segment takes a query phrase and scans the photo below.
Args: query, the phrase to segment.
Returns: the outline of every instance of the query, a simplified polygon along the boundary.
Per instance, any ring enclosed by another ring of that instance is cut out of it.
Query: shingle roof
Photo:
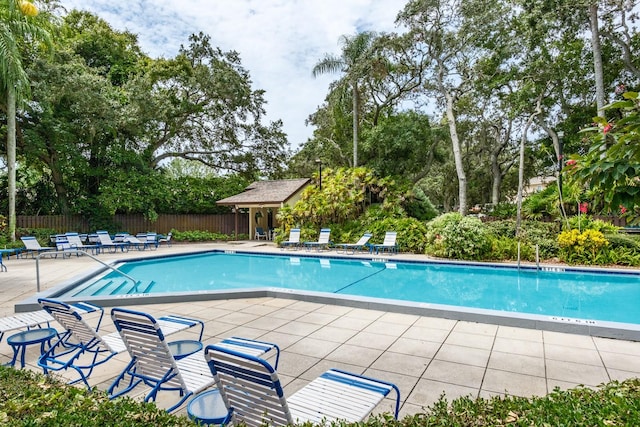
[[[257,181],[248,186],[242,193],[217,201],[216,204],[227,205],[252,205],[265,204],[284,203],[301,189],[309,183],[311,179],[305,178],[300,179],[274,180],[261,181]]]

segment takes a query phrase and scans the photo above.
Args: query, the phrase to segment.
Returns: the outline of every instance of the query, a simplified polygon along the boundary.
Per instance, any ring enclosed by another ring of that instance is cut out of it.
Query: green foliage
[[[282,224],[281,231],[287,234],[292,226],[309,227],[315,229],[326,227],[330,224],[340,223],[358,218],[372,202],[372,200],[382,200],[385,206],[399,206],[402,196],[395,181],[389,178],[377,178],[372,170],[360,167],[348,169],[344,168],[333,170],[324,168],[322,179],[322,190],[317,186],[308,186],[303,192],[299,201],[290,209],[281,209],[278,213],[278,221]]]
[[[172,239],[178,242],[194,242],[217,241],[226,241],[240,239],[247,239],[250,237],[246,235],[241,235],[236,238],[236,236],[213,232],[196,230],[188,231],[179,231],[172,228]]]
[[[522,206],[523,216],[529,219],[539,220],[545,217],[557,218],[559,216],[558,203],[558,193],[555,186],[550,186],[542,191],[532,194],[523,201]]]
[[[614,102],[606,107],[607,112],[618,119],[609,122],[601,117],[594,117],[595,126],[584,130],[591,143],[588,153],[581,156],[572,156],[571,164],[565,168],[573,178],[583,186],[591,188],[596,203],[602,205],[605,211],[618,212],[623,206],[629,215],[637,219],[634,210],[640,206],[640,185],[637,178],[640,173],[640,98],[637,92],[629,92],[623,94],[624,99]]]
[[[489,216],[499,219],[506,219],[515,217],[517,213],[517,208],[516,204],[510,203],[499,203],[490,210]]]
[[[518,259],[518,239],[501,236],[499,237],[491,236],[491,255],[492,260],[503,261],[510,261]],[[528,244],[523,244],[520,241],[520,260],[535,261],[535,251],[533,246]]]
[[[475,399],[468,397],[461,397],[449,402],[444,395],[424,412],[396,421],[380,416],[376,418],[370,418],[367,422],[359,423],[360,427],[449,427],[470,426],[481,427],[514,425],[521,426],[572,426],[581,427],[604,426],[625,426],[640,425],[640,379],[631,379],[623,382],[613,381],[594,389],[582,386],[567,390],[557,388],[546,396],[536,397],[499,396]]]
[[[427,221],[436,217],[439,213],[438,211],[420,186],[416,185],[413,189],[411,198],[404,203],[404,208],[408,215],[422,221]]]
[[[150,403],[142,403],[128,397],[110,400],[106,393],[97,391],[89,392],[85,389],[67,385],[48,376],[26,370],[20,370],[0,366],[0,425],[13,427],[42,426],[120,426],[127,427],[144,426],[169,427],[194,426],[194,423],[185,416],[172,415]]]
[[[420,254],[425,253],[426,246],[424,237],[427,231],[426,225],[422,222],[414,218],[408,218],[388,217],[381,220],[371,221],[364,220],[363,225],[365,229],[373,234],[370,243],[382,243],[386,231],[397,231],[397,243],[401,252],[410,252]]]
[[[539,260],[550,259],[557,257],[559,248],[557,243],[558,223],[554,222],[528,221],[524,220],[521,224],[519,240],[521,248],[521,260],[535,261],[535,249],[538,245],[538,250]],[[493,238],[499,240],[512,239],[516,248],[518,240],[515,235],[516,227],[516,220],[487,221],[486,225]],[[500,242],[493,241],[494,250],[497,244],[500,248]],[[517,260],[517,248],[514,256],[510,259]],[[502,250],[498,253],[508,253],[508,251]],[[508,259],[501,257],[496,257],[496,259]]]
[[[471,260],[479,260],[486,259],[490,253],[491,247],[491,242],[490,235],[487,228],[478,218],[465,216],[456,212],[441,215],[428,223],[428,229],[426,235],[427,253],[438,257]]]
[[[640,379],[635,378],[621,382],[613,381],[596,388],[578,387],[568,390],[556,389],[547,395],[527,398],[514,396],[483,398],[462,397],[449,401],[443,396],[423,412],[396,420],[388,414],[373,416],[360,423],[332,423],[331,427],[420,427],[495,426],[502,425],[547,426],[566,425],[587,427],[605,425],[640,425]],[[105,393],[97,391],[88,392],[84,389],[65,385],[48,376],[29,371],[0,367],[0,424],[12,427],[77,425],[90,426],[116,425],[125,427],[148,426],[166,427],[170,426],[183,427],[195,425],[187,417],[172,415],[152,404],[139,402],[127,397],[109,400]]]
[[[589,215],[577,215],[568,218],[569,229],[588,230],[592,230],[599,231],[606,234],[609,233],[616,233],[620,228],[608,222],[606,222],[600,219],[595,219]]]

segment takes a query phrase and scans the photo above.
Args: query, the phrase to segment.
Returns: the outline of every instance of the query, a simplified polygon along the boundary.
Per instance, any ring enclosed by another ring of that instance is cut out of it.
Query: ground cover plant
[[[469,397],[463,397],[450,401],[444,395],[435,403],[420,413],[396,420],[388,414],[379,415],[359,423],[333,423],[334,426],[357,426],[361,427],[496,426],[621,426],[640,425],[640,379],[630,379],[623,382],[614,381],[595,389],[580,387],[564,391],[557,389],[545,396],[528,398],[511,396],[473,399]],[[37,373],[0,366],[0,425],[13,427],[34,426],[150,426],[195,426],[194,422],[183,416],[172,415],[150,403],[141,403],[125,397],[111,401],[104,393],[66,385],[53,378]]]
[[[152,404],[137,402],[129,398],[110,400],[105,393],[96,391],[89,393],[85,389],[66,385],[53,378],[25,370],[20,370],[0,366],[0,425],[7,426],[111,426],[132,427],[143,426],[168,427],[195,426],[193,422],[186,417],[172,415]]]

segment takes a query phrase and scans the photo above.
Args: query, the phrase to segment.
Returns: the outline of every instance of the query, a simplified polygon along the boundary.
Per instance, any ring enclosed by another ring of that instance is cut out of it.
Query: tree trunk
[[[462,156],[459,139],[457,132],[456,119],[454,111],[454,100],[453,96],[450,92],[445,90],[444,94],[446,98],[446,111],[452,144],[452,146],[459,186],[459,211],[462,215],[466,215],[467,211],[467,179],[462,160]]]
[[[357,167],[358,163],[358,128],[359,104],[359,94],[357,81],[354,81],[353,84],[353,168]]]
[[[524,177],[525,143],[527,139],[528,131],[536,116],[541,113],[541,109],[542,93],[537,100],[537,107],[535,112],[531,114],[527,121],[523,130],[520,147],[519,175],[518,173],[519,181],[518,181],[517,204],[516,233],[516,237],[520,237],[520,230],[522,214],[522,206]]]
[[[16,95],[14,86],[9,84],[7,88],[7,152],[8,174],[8,198],[9,230],[9,237],[12,242],[16,240]]]
[[[493,206],[499,205],[500,197],[500,191],[503,175],[498,160],[498,153],[495,149],[491,153],[491,158],[492,182],[492,198],[491,198]]]
[[[597,115],[600,117],[605,117],[604,109],[605,103],[605,95],[603,75],[602,53],[598,20],[598,3],[594,3],[589,6],[589,12],[591,35],[592,51],[593,55],[596,96]]]

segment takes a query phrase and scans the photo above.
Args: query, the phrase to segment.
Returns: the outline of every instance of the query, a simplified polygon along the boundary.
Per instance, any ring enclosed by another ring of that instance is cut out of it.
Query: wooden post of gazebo
[[[239,209],[238,205],[235,205],[235,210],[234,208],[235,214],[235,240],[238,240],[238,217]]]

